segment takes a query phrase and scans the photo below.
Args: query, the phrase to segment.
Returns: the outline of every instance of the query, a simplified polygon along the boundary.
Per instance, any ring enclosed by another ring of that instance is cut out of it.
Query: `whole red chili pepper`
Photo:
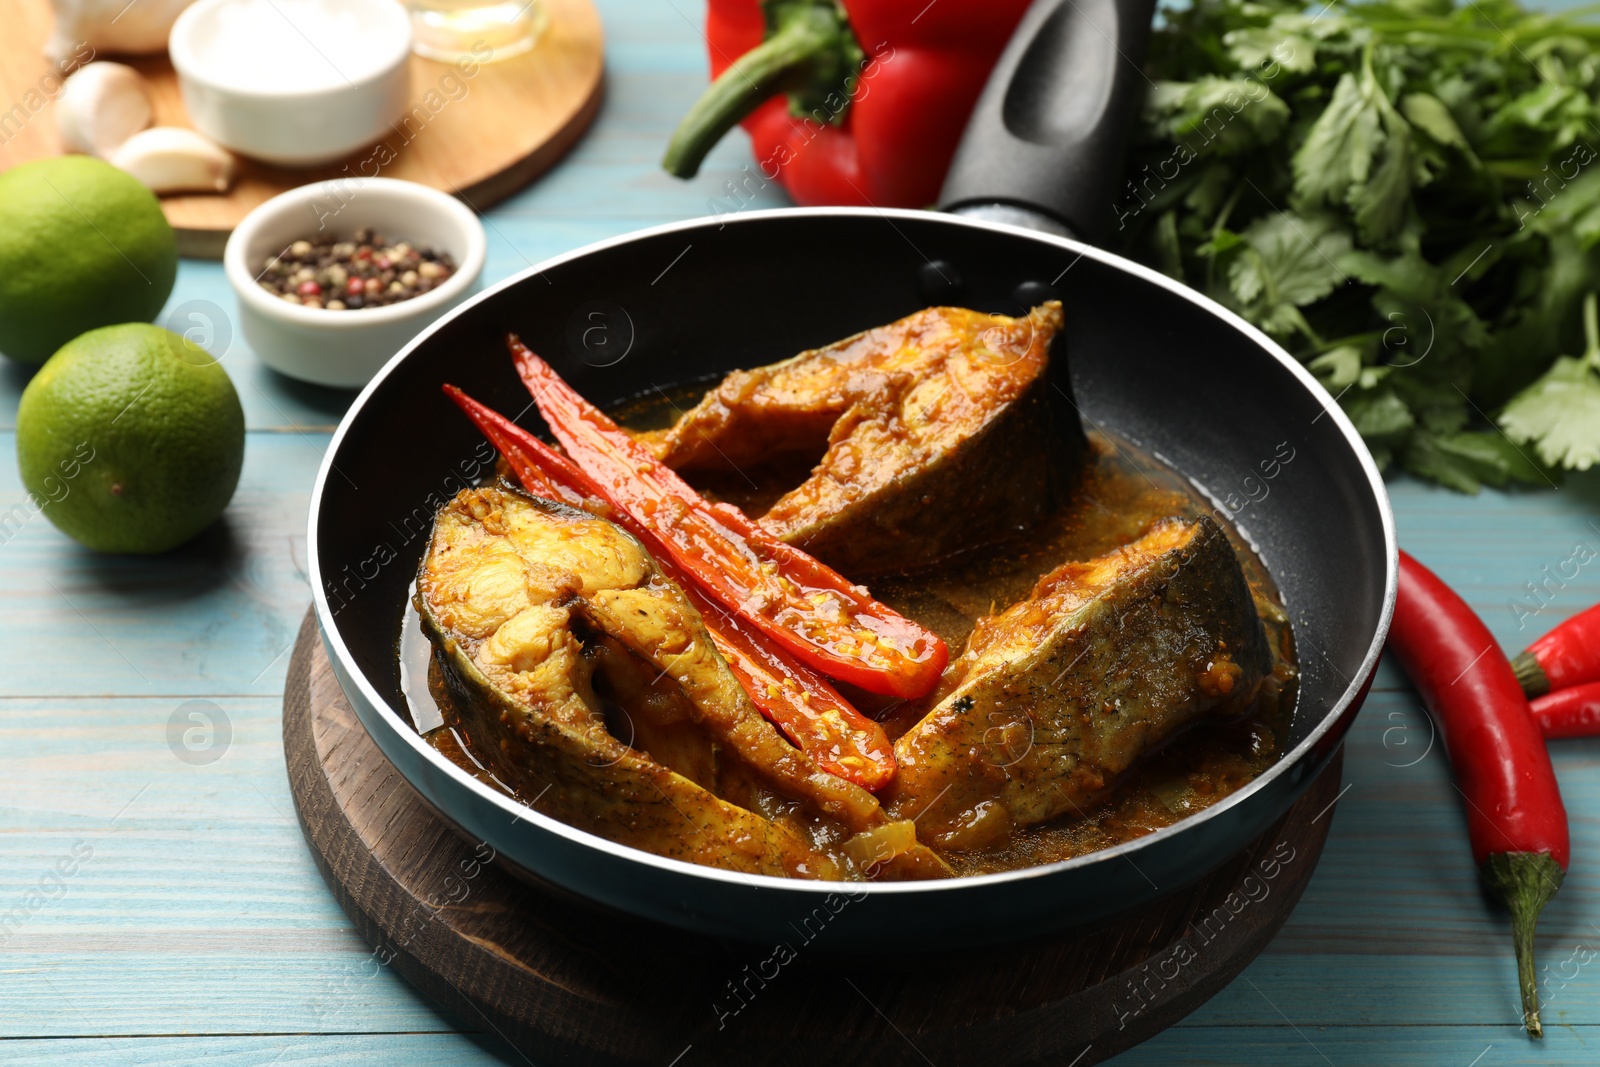
[[[1545,740],[1600,736],[1600,682],[1592,682],[1554,691],[1530,701],[1530,710]]]
[[[1525,693],[1530,697],[1536,697],[1553,690],[1600,680],[1600,604],[1565,621],[1537,640],[1512,660],[1512,667]]]
[[[714,81],[677,128],[662,163],[676,177],[693,177],[710,148],[739,121],[748,129],[762,179],[782,182],[797,203],[919,207],[932,205],[973,106],[993,66],[1028,5],[1028,0],[938,0],[934,3],[873,0],[709,0],[706,31]]]
[[[1471,845],[1485,882],[1511,911],[1525,1026],[1531,1038],[1542,1036],[1534,962],[1534,934],[1539,913],[1560,886],[1569,861],[1569,832],[1566,814],[1547,750],[1515,677],[1490,632],[1468,605],[1434,574],[1402,550],[1397,599],[1388,644],[1415,685],[1443,735],[1460,792],[1463,796]]]

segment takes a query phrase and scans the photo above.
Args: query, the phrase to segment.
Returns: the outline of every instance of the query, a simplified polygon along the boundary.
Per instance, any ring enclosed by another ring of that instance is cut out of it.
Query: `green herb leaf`
[[[1440,439],[1426,432],[1417,432],[1411,436],[1404,453],[1404,462],[1407,469],[1464,493],[1477,494],[1483,479],[1476,464],[1451,454],[1441,446]]]
[[[1380,117],[1385,135],[1384,150],[1366,183],[1353,185],[1348,196],[1361,236],[1367,241],[1376,241],[1392,235],[1404,220],[1409,201],[1413,179],[1426,176],[1418,173],[1420,163],[1414,154],[1410,127],[1393,108],[1386,108]]]
[[[1421,130],[1440,145],[1454,148],[1471,153],[1471,147],[1446,105],[1431,93],[1409,93],[1401,100],[1401,111],[1411,125]]]
[[[1378,392],[1357,394],[1344,405],[1357,429],[1365,437],[1384,442],[1402,441],[1415,424],[1415,419],[1407,405],[1391,390],[1386,389]]]
[[[1481,482],[1499,487],[1513,481],[1537,485],[1551,484],[1551,475],[1536,464],[1501,433],[1494,431],[1465,431],[1443,435],[1420,430],[1411,436],[1406,448],[1404,462],[1409,470],[1463,492],[1476,493]]]
[[[1181,244],[1176,225],[1176,214],[1172,211],[1166,211],[1158,218],[1154,238],[1157,248],[1157,261],[1164,273],[1182,280]]]
[[[1561,356],[1541,378],[1515,397],[1500,415],[1500,425],[1515,442],[1533,444],[1542,460],[1549,465],[1586,470],[1600,460],[1600,382],[1586,360]]]
[[[1347,73],[1340,77],[1328,106],[1317,119],[1293,160],[1296,194],[1309,204],[1335,206],[1345,203],[1352,186],[1366,182],[1381,133],[1381,116],[1356,77]]]
[[[1327,296],[1344,278],[1337,261],[1350,249],[1350,236],[1329,218],[1305,218],[1281,211],[1254,222],[1242,235],[1248,250],[1236,259],[1227,276],[1240,303],[1258,308],[1258,313],[1269,319],[1275,306],[1299,307]]]
[[[1413,154],[1410,126],[1389,101],[1367,57],[1359,76],[1342,74],[1327,109],[1318,118],[1293,161],[1296,194],[1306,203],[1314,205],[1349,204],[1362,237],[1370,242],[1393,234],[1403,219],[1418,166]]]
[[[1189,83],[1159,83],[1147,99],[1147,115],[1160,125],[1165,135],[1188,148],[1196,155],[1234,156],[1275,140],[1283,130],[1289,117],[1289,107],[1258,79],[1228,79],[1206,76]]]
[[[1275,64],[1285,71],[1301,73],[1315,69],[1316,49],[1313,39],[1306,34],[1312,20],[1302,15],[1279,15],[1266,26],[1242,28],[1225,33],[1222,38],[1230,56],[1239,68],[1271,75]]]
[[[1310,361],[1308,366],[1329,390],[1336,393],[1356,383],[1362,372],[1362,354],[1359,348],[1349,345],[1337,347]]]

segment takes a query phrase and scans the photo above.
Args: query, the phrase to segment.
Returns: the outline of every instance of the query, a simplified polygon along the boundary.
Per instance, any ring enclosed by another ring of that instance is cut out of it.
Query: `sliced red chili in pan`
[[[710,503],[569,385],[543,360],[512,337],[508,339],[522,377],[554,433],[574,461],[588,473],[612,505],[655,533],[671,558],[719,602],[802,661],[823,674],[875,693],[908,698],[920,697],[933,689],[949,658],[943,639],[873,599],[867,592],[801,550],[782,541],[732,506]]]
[[[879,790],[891,780],[896,770],[890,743],[882,726],[858,712],[824,678],[794,660],[763,635],[709,599],[692,578],[677,567],[652,531],[607,505],[597,484],[577,465],[516,424],[448,384],[443,389],[494,445],[528,492],[614,519],[649,549],[664,574],[676,581],[699,611],[716,646],[761,713],[827,771],[871,790]]]

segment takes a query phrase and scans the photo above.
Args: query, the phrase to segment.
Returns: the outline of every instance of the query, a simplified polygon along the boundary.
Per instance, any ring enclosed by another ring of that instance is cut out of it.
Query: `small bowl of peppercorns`
[[[358,178],[315,183],[282,193],[256,208],[237,225],[224,252],[225,272],[238,297],[242,334],[266,364],[289,376],[329,386],[355,388],[365,384],[411,338],[477,289],[487,249],[482,225],[473,212],[453,196],[417,183],[381,178]]]

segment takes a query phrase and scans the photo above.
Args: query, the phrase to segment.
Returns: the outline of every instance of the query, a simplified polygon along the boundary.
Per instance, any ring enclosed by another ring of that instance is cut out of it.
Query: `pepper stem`
[[[839,122],[856,82],[863,54],[837,0],[767,0],[765,4],[769,33],[764,42],[737,58],[707,89],[676,128],[661,164],[669,173],[681,178],[694,177],[708,152],[730,129],[779,92],[787,92],[797,113],[804,114],[825,107],[830,122]]]
[[[1582,311],[1586,344],[1586,349],[1583,358],[1590,368],[1600,369],[1600,316],[1597,316],[1597,299],[1595,291],[1585,295]]]
[[[1531,699],[1548,693],[1551,687],[1547,675],[1538,661],[1531,653],[1524,651],[1512,659],[1511,664],[1514,673],[1526,696]]]
[[[1506,852],[1490,854],[1482,864],[1482,874],[1488,886],[1511,912],[1514,944],[1522,1003],[1524,1025],[1529,1036],[1536,1039],[1542,1037],[1542,1024],[1540,1019],[1537,976],[1534,967],[1534,940],[1539,914],[1558,889],[1564,877],[1564,871],[1548,852]]]

